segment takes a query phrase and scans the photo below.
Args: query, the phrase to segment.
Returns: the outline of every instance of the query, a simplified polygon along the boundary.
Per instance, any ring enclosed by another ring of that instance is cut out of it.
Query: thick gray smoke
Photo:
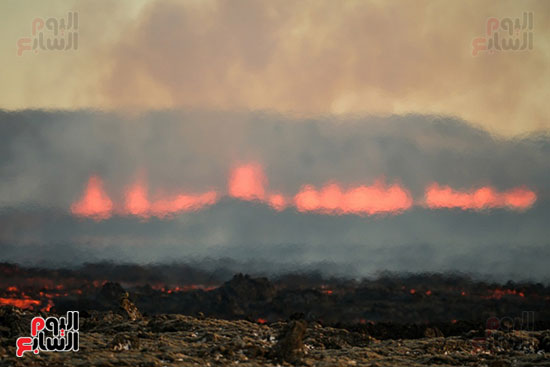
[[[79,263],[104,259],[125,262],[140,262],[228,258],[251,264],[273,264],[271,271],[307,266],[316,266],[351,275],[365,275],[382,270],[409,271],[465,271],[489,276],[549,279],[550,248],[548,223],[550,219],[550,139],[545,135],[503,141],[456,119],[425,116],[323,118],[302,120],[269,113],[184,111],[153,112],[132,117],[91,111],[64,112],[38,111],[0,112],[0,236],[1,260],[37,263]],[[426,186],[435,181],[461,190],[488,184],[503,190],[524,185],[535,191],[539,200],[526,212],[497,209],[488,211],[434,210],[417,206],[399,215],[364,217],[349,215],[338,216],[301,213],[292,208],[277,212],[262,204],[223,198],[213,206],[167,219],[116,216],[104,221],[76,218],[70,214],[69,207],[81,194],[91,173],[100,176],[113,201],[121,200],[125,189],[138,177],[146,177],[151,192],[184,189],[194,193],[213,189],[225,194],[229,172],[238,163],[257,161],[264,167],[271,189],[293,195],[305,184],[322,185],[333,180],[345,184],[369,184],[383,176],[387,182],[397,181],[410,190],[416,200],[421,199]]]

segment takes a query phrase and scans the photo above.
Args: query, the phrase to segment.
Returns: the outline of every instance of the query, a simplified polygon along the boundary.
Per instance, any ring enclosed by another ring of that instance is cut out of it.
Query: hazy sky
[[[547,102],[550,97],[550,1],[351,1],[339,2],[327,0],[295,1],[95,1],[4,1],[0,3],[0,107],[6,109],[47,108],[140,109],[174,107],[231,110],[267,110],[303,116],[348,113],[382,115],[411,113],[456,116],[493,132],[508,136],[550,129]],[[488,17],[520,18],[528,10],[534,13],[533,50],[486,53],[472,56],[472,40],[485,34]],[[31,35],[31,24],[34,18],[67,17],[68,10],[79,12],[78,50],[27,52],[17,57],[17,40]]]

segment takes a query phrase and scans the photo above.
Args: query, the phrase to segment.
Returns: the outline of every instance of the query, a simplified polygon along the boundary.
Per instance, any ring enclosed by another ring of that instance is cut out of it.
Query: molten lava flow
[[[259,164],[253,163],[249,163],[238,167],[233,170],[229,179],[228,189],[231,197],[249,201],[254,200],[263,200],[265,196],[265,188],[267,181],[262,168]]]
[[[97,220],[108,219],[112,215],[113,204],[110,198],[103,190],[103,184],[100,178],[96,176],[90,176],[87,187],[81,199],[73,204],[71,207],[71,211],[74,215],[91,218]]]
[[[530,207],[536,200],[536,194],[532,191],[525,188],[515,188],[511,190],[503,192],[499,192],[492,187],[486,186],[475,190],[465,191],[457,191],[448,186],[440,186],[435,182],[426,189],[425,196],[426,205],[430,208],[459,208],[465,210],[480,210],[494,208],[508,208],[518,210],[524,210]]]
[[[43,312],[50,312],[51,308],[55,305],[54,304],[52,300],[48,300],[48,301],[47,305],[41,308],[40,310]]]
[[[33,309],[35,305],[38,306],[41,302],[37,300],[24,298],[4,298],[0,297],[0,305],[11,305],[19,308],[28,309]]]
[[[298,210],[303,212],[308,211],[312,211],[329,214],[362,214],[371,215],[381,213],[398,213],[408,209],[412,206],[412,199],[408,191],[397,184],[386,187],[384,183],[379,181],[371,186],[363,186],[353,187],[345,191],[341,189],[338,184],[329,184],[318,190],[314,187],[310,185],[304,186],[294,199],[295,204]]]

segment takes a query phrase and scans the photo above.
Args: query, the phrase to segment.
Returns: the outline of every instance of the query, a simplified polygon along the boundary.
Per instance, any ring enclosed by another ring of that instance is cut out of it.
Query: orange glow
[[[168,288],[163,285],[155,284],[157,285],[151,285],[151,288],[155,290],[170,294],[176,292],[186,292],[198,290],[202,290],[208,292],[218,288],[218,286],[206,285],[200,284],[196,284],[177,286],[173,288]]]
[[[504,195],[504,201],[506,205],[511,208],[526,209],[533,205],[537,198],[536,194],[532,191],[525,188],[516,188],[506,192]]]
[[[320,198],[318,193],[314,187],[306,184],[294,198],[295,204],[299,211],[313,211],[321,209],[321,203]]]
[[[5,305],[11,305],[16,307],[25,309],[29,308],[33,309],[34,305],[40,305],[40,301],[31,299],[6,298],[1,298],[0,296],[0,304]]]
[[[295,204],[299,211],[314,211],[331,214],[362,214],[371,215],[379,213],[400,212],[412,207],[412,199],[407,190],[396,184],[387,187],[381,180],[371,186],[361,186],[353,187],[345,191],[340,188],[340,185],[334,183],[326,185],[319,191],[310,185],[305,185],[294,198]]]
[[[267,180],[260,165],[253,163],[242,165],[233,170],[229,179],[229,183],[228,187],[230,196],[244,200],[250,201],[253,200],[263,200],[265,196],[265,187],[267,183]]]
[[[489,291],[489,295],[482,298],[490,299],[494,299],[499,300],[505,296],[510,295],[514,295],[518,296],[522,298],[525,298],[525,294],[514,289],[495,289]]]
[[[40,309],[43,312],[49,312],[54,305],[53,301],[52,300],[48,300],[48,304],[44,307]]]
[[[285,194],[268,190],[268,182],[261,165],[254,163],[239,165],[232,171],[228,180],[228,193],[231,197],[247,201],[257,200],[280,212],[290,206],[294,206],[299,212],[313,212],[332,215],[354,214],[359,215],[373,215],[383,213],[398,214],[413,207],[413,200],[408,190],[398,183],[387,185],[382,179],[369,186],[363,185],[347,187],[337,182],[330,182],[318,189],[312,185],[305,185],[292,197]],[[437,183],[432,183],[426,189],[422,204],[431,209],[448,208],[458,208],[464,210],[479,210],[497,208],[507,208],[517,210],[526,210],[537,200],[535,192],[523,187],[500,192],[488,185],[474,190],[464,191],[455,190],[448,186],[441,186]],[[155,200],[149,200],[147,184],[141,180],[128,187],[124,195],[124,202],[116,212],[125,215],[130,215],[146,218],[153,216],[165,218],[178,213],[199,210],[216,203],[220,196],[217,191],[208,191],[198,194],[178,193],[173,196],[156,196]],[[71,212],[76,215],[101,220],[109,218],[113,212],[113,203],[104,191],[101,179],[96,176],[91,176],[81,199],[71,205]]]
[[[491,187],[487,186],[475,190],[465,191],[457,191],[448,186],[441,186],[437,183],[433,183],[426,189],[425,196],[426,205],[430,208],[459,208],[465,210],[480,210],[494,208],[506,208],[518,210],[524,210],[530,207],[536,200],[536,194],[532,191],[525,188],[515,188],[511,190],[503,192],[499,192]]]
[[[257,321],[259,324],[263,324],[267,323],[267,320],[262,318],[258,318]]]
[[[141,182],[137,182],[125,192],[125,206],[127,213],[133,215],[143,217],[149,216],[149,211],[151,205],[147,197],[147,187]]]
[[[206,206],[214,204],[218,200],[218,195],[214,190],[199,194],[180,194],[167,198],[161,198],[152,202],[148,201],[147,186],[143,181],[138,181],[128,188],[124,195],[124,208],[121,214],[138,216],[144,218],[152,216],[165,217],[175,213],[201,209]],[[113,204],[111,200],[103,190],[103,185],[101,179],[96,176],[91,176],[84,194],[80,200],[71,205],[71,212],[75,215],[100,220],[108,219],[113,214]]]
[[[169,199],[161,199],[154,202],[151,208],[152,214],[158,217],[166,217],[175,213],[198,210],[206,206],[215,204],[218,198],[218,194],[214,191],[210,191],[205,193],[196,195],[186,194],[181,194]]]
[[[103,189],[103,184],[100,178],[96,176],[90,176],[86,189],[81,199],[71,205],[71,211],[74,215],[91,218],[97,220],[101,220],[109,218],[112,214],[113,204],[111,200]]]
[[[18,290],[19,289],[15,286],[11,286],[7,288],[7,291],[10,292],[17,292]]]
[[[287,201],[283,195],[279,194],[271,194],[268,201],[270,206],[277,211],[281,211],[285,209],[287,205]]]

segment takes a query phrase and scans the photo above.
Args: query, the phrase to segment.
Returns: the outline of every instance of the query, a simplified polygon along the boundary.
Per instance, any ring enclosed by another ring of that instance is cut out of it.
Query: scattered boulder
[[[505,332],[492,330],[487,340],[488,345],[491,349],[511,351],[519,351],[527,353],[534,353],[539,350],[539,340],[535,337],[524,331]]]
[[[445,337],[444,336],[444,335],[439,328],[435,327],[427,327],[424,332],[424,337],[429,338]]]
[[[274,347],[275,356],[282,360],[292,363],[299,361],[304,354],[304,346],[303,341],[307,326],[306,322],[303,320],[294,320],[289,323],[287,328],[282,333],[277,344]]]
[[[126,292],[122,297],[120,301],[120,306],[119,310],[123,315],[128,317],[131,321],[134,321],[142,318],[142,316],[139,310],[135,305],[129,298],[129,294]]]
[[[120,351],[134,349],[139,349],[139,339],[136,335],[130,334],[116,334],[109,344],[108,343],[108,348],[116,351]]]
[[[544,350],[546,352],[550,352],[550,331],[546,331],[542,334],[541,335],[539,341],[539,346],[540,350]]]

